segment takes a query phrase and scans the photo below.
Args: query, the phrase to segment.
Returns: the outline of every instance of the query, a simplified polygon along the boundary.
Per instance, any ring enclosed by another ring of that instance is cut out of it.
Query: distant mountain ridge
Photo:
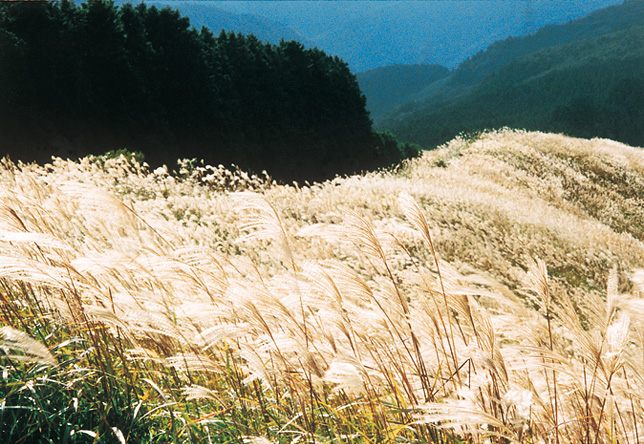
[[[395,65],[362,72],[356,75],[362,91],[367,98],[367,108],[373,120],[377,122],[398,106],[413,98],[420,93],[423,88],[449,75],[450,71],[445,67],[438,65]]]
[[[160,7],[169,6],[178,10],[190,18],[191,25],[198,29],[204,26],[208,27],[213,33],[217,34],[222,30],[237,32],[244,34],[253,34],[259,39],[277,45],[282,39],[287,41],[295,40],[308,46],[314,46],[307,39],[291,28],[279,22],[254,14],[241,14],[233,13],[207,3],[208,2],[176,1],[147,1]]]
[[[489,128],[508,126],[547,131],[558,131],[583,137],[606,136],[631,144],[644,144],[640,106],[644,106],[644,74],[644,27],[639,25],[644,15],[644,0],[630,0],[620,5],[610,7],[564,25],[546,27],[533,35],[501,41],[464,62],[447,76],[426,86],[413,98],[376,123],[380,129],[391,129],[398,137],[418,143],[427,149],[440,144],[462,132],[474,132]]]
[[[461,63],[455,73],[455,80],[467,83],[472,83],[481,80],[502,66],[520,57],[555,46],[595,37],[644,23],[644,3],[640,0],[627,0],[622,4],[611,6],[591,13],[583,17],[564,24],[545,26],[533,34],[520,37],[511,37],[495,43]]]
[[[504,37],[524,35],[548,23],[563,23],[622,0],[490,0],[482,1],[470,0],[448,1],[437,0],[417,1],[285,1],[277,0],[269,1],[163,0],[159,2],[146,0],[146,3],[168,5],[189,16],[192,24],[198,28],[205,24],[216,34],[223,27],[230,31],[254,34],[262,40],[277,44],[280,38],[300,41],[308,47],[317,47],[348,62],[352,71],[356,73],[380,67],[397,64],[439,64],[453,69],[465,59]]]

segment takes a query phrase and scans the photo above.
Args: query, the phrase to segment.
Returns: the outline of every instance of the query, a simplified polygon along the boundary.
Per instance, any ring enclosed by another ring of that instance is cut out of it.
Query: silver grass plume
[[[56,360],[47,348],[42,344],[31,337],[27,334],[11,327],[5,326],[0,329],[0,347],[3,351],[5,356],[12,360],[32,362],[52,366],[57,364]]]
[[[456,354],[456,346],[454,336],[454,329],[450,314],[450,308],[447,300],[447,296],[440,269],[439,261],[436,253],[428,223],[422,211],[414,199],[408,193],[400,193],[398,201],[400,207],[407,218],[421,233],[425,242],[431,253],[436,267],[445,310],[445,315],[447,318],[447,326],[441,312],[437,310],[442,327],[446,334],[456,376],[458,378],[460,377]]]
[[[247,233],[241,238],[245,240],[260,239],[270,239],[277,243],[285,257],[294,271],[298,270],[288,239],[288,235],[282,219],[279,214],[276,208],[261,195],[253,192],[238,192],[230,195],[235,205],[234,210],[245,213],[247,221],[239,226],[239,230]]]

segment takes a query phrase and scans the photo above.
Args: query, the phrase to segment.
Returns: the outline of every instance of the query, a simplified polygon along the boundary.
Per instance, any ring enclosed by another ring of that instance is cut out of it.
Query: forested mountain
[[[468,93],[471,87],[477,84],[493,73],[514,60],[541,50],[576,41],[592,38],[638,24],[644,15],[644,8],[641,1],[630,1],[626,3],[596,11],[586,16],[562,25],[549,25],[532,34],[521,37],[511,37],[494,43],[484,50],[467,59],[446,75],[429,82],[422,82],[413,94],[406,95],[402,101],[392,103],[382,100],[377,89],[362,84],[362,74],[357,75],[367,99],[368,107],[370,102],[388,104],[388,108],[380,108],[372,115],[376,124],[385,128],[397,126],[396,122],[403,121],[409,114],[422,113],[443,103],[452,101]],[[420,68],[413,64],[409,68],[399,67],[391,71],[373,70],[369,72],[369,83],[377,83],[373,78],[382,75],[381,84],[405,84],[409,75],[406,70],[416,71]]]
[[[546,26],[533,34],[521,37],[512,37],[495,43],[485,50],[478,53],[460,64],[454,74],[455,81],[471,84],[480,81],[503,66],[520,57],[545,49],[577,41],[582,41],[625,29],[631,26],[642,24],[644,16],[644,3],[640,0],[628,0],[624,3],[593,12],[582,18],[563,24]]]
[[[449,1],[437,0],[415,1],[252,1],[182,0],[171,3],[188,16],[197,18],[190,10],[190,5],[197,4],[204,12],[209,7],[223,9],[237,14],[259,16],[284,24],[306,39],[298,40],[320,48],[347,61],[354,73],[397,64],[438,64],[453,69],[460,63],[497,41],[513,36],[529,34],[546,25],[564,23],[610,5],[623,2],[620,0],[469,0]]]
[[[580,137],[606,137],[636,145],[644,145],[644,50],[641,44],[644,38],[644,25],[611,34],[543,51],[515,61],[492,75],[462,98],[424,113],[417,112],[396,127],[397,134],[428,146],[439,144],[461,132],[472,132],[505,126],[561,132]]]
[[[608,8],[566,25],[545,28],[532,36],[500,42],[462,64],[447,77],[425,88],[425,98],[403,105],[380,124],[406,140],[412,140],[426,147],[435,146],[462,132],[473,132],[488,128],[507,126],[561,132],[584,137],[610,137],[631,144],[644,145],[644,127],[640,105],[644,106],[644,53],[641,43],[644,38],[644,28],[640,25],[644,12],[644,1],[632,0],[621,5]]]
[[[376,124],[381,119],[398,106],[417,97],[422,90],[429,85],[447,76],[450,71],[446,68],[439,65],[395,65],[379,68],[356,74],[361,89],[367,98],[367,109]]]
[[[262,41],[277,44],[282,40],[296,40],[308,47],[315,46],[308,43],[305,37],[285,24],[256,14],[248,13],[239,14],[228,11],[205,1],[159,1],[153,0],[146,3],[162,8],[168,6],[177,9],[183,15],[189,17],[192,25],[198,29],[205,26],[215,33],[225,30],[225,31],[246,34],[252,34]]]
[[[59,4],[41,3],[0,4],[0,112],[1,150],[15,159],[47,161],[51,155],[76,156],[122,148],[143,152],[150,164],[175,163],[177,157],[202,158],[213,165],[234,163],[245,169],[262,170],[285,180],[316,180],[342,173],[388,165],[413,152],[410,146],[400,146],[389,136],[374,133],[357,80],[344,61],[293,41],[273,45],[259,41],[256,37],[223,32],[217,36],[204,27],[198,32],[174,9],[125,4],[119,8],[108,2],[90,2],[77,5],[67,2]]]

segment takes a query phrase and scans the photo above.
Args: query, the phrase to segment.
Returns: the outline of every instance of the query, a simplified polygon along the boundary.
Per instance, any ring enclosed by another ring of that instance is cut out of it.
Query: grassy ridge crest
[[[78,162],[55,159],[45,166],[3,163],[0,172],[0,277],[2,370],[0,430],[8,442],[288,442],[299,440],[329,442],[497,442],[636,442],[644,424],[642,337],[641,273],[632,271],[643,267],[644,155],[641,150],[604,139],[583,140],[552,134],[504,130],[459,138],[392,171],[346,177],[302,187],[278,185],[244,173],[182,164],[174,175],[164,167],[153,170],[126,158],[86,158]]]

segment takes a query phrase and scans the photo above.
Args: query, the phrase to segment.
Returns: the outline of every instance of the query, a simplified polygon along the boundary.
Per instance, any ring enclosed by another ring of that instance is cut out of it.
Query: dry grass
[[[246,440],[391,442],[396,441],[639,442],[644,431],[644,357],[642,274],[630,272],[644,266],[644,155],[640,150],[604,140],[586,141],[548,134],[502,131],[456,141],[397,170],[303,186],[283,186],[217,169],[183,170],[178,178],[161,169],[151,172],[124,159],[72,162],[57,160],[48,166],[3,164],[0,174],[0,273],[4,320],[0,344],[5,352],[4,373],[16,372],[15,359],[47,366],[66,349],[42,332],[65,328],[69,337],[90,342],[103,358],[82,364],[148,387],[130,403],[150,402],[149,414],[171,419],[173,442]],[[110,354],[119,356],[113,368],[102,364]]]

